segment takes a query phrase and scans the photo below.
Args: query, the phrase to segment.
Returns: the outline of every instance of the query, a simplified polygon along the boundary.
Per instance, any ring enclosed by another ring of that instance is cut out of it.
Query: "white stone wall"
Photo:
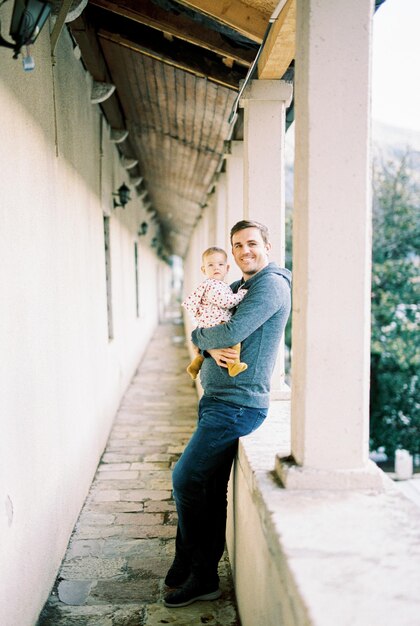
[[[2,123],[0,149],[0,275],[1,295],[0,318],[0,570],[2,574],[0,609],[2,626],[29,626],[34,623],[49,592],[108,435],[120,398],[131,378],[158,319],[158,295],[167,294],[168,273],[157,260],[150,246],[153,228],[145,236],[137,238],[138,226],[147,216],[134,191],[126,209],[112,209],[112,192],[130,179],[120,165],[116,146],[109,141],[109,129],[103,124],[103,159],[100,155],[101,108],[90,104],[90,78],[72,52],[73,45],[66,30],[59,39],[55,69],[51,64],[48,28],[46,26],[34,48],[36,70],[25,75],[20,60],[14,62],[11,51],[0,47],[0,107]],[[103,214],[110,215],[114,339],[108,341]],[[134,242],[138,241],[140,316],[136,314]],[[11,7],[0,7],[3,32],[7,33]]]

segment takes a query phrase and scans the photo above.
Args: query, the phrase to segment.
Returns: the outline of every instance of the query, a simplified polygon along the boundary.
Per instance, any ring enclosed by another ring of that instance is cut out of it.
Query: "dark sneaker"
[[[214,584],[202,583],[196,579],[191,575],[183,586],[176,591],[167,594],[164,600],[165,607],[174,608],[187,606],[199,600],[204,600],[209,601],[218,599],[221,595],[221,591],[218,586],[218,583]]]
[[[186,565],[175,558],[174,562],[168,571],[165,579],[165,583],[168,587],[172,588],[176,588],[182,586],[187,580],[190,574],[191,570],[190,566]]]

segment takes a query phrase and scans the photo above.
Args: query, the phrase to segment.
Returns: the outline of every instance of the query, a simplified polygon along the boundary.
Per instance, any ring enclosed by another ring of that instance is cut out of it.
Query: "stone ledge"
[[[275,465],[275,471],[282,484],[288,489],[316,489],[343,490],[347,489],[356,490],[368,489],[378,491],[383,491],[386,487],[388,479],[380,469],[370,460],[363,469],[355,470],[323,470],[315,468],[304,468],[296,464],[288,457],[284,458],[276,454]]]
[[[420,509],[397,491],[391,480],[385,480],[386,489],[382,492],[359,490],[287,490],[278,485],[273,472],[275,455],[288,455],[288,429],[286,417],[289,410],[289,402],[272,407],[267,423],[252,435],[241,440],[236,468],[233,495],[235,499],[235,541],[229,546],[236,571],[235,580],[239,611],[243,626],[251,626],[257,623],[302,626],[377,626],[418,626],[420,608]],[[258,561],[258,567],[244,569],[241,565],[241,546],[246,546],[248,562]],[[252,591],[257,588],[267,589],[267,597],[259,603]],[[241,513],[246,502],[249,519],[253,516],[259,525],[258,530]],[[266,554],[264,565],[261,565],[261,554]],[[253,598],[252,609],[248,599],[250,593]]]

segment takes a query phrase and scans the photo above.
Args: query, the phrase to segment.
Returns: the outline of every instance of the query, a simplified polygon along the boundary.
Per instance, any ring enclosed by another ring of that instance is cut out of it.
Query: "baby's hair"
[[[225,250],[221,248],[213,246],[205,250],[202,255],[202,261],[204,262],[207,256],[214,253],[220,253],[224,255],[225,259],[227,259],[227,254]]]

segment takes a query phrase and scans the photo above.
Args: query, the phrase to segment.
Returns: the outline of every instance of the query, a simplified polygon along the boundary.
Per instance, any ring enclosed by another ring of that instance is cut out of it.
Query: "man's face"
[[[268,264],[268,253],[271,248],[271,243],[264,243],[260,230],[255,227],[249,227],[235,233],[232,238],[232,253],[236,263],[243,273],[244,278],[247,279],[257,273]]]

